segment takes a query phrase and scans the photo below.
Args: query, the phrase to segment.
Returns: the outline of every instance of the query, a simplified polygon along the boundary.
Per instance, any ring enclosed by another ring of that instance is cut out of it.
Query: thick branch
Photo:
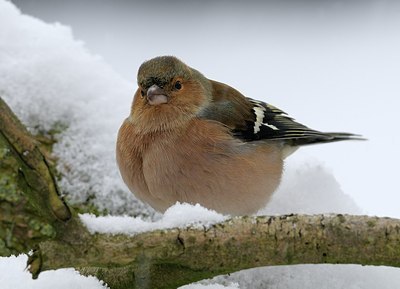
[[[329,216],[320,215],[307,216],[292,215],[277,217],[256,217],[236,218],[214,226],[207,230],[192,228],[182,230],[176,229],[146,233],[131,237],[122,235],[112,236],[98,234],[90,236],[77,246],[50,240],[40,245],[43,262],[42,266],[43,270],[67,267],[85,267],[84,273],[99,273],[105,281],[115,285],[113,271],[107,272],[99,268],[114,268],[122,265],[130,272],[123,277],[135,283],[145,284],[150,287],[128,287],[132,288],[171,288],[208,277],[254,267],[262,266],[313,263],[384,265],[400,267],[400,220],[393,219],[362,216],[333,215]],[[181,276],[180,281],[170,278],[171,271],[176,276]],[[168,276],[167,281],[159,276]]]
[[[0,225],[0,257],[26,251],[42,240],[54,237],[57,233],[58,228],[57,224],[70,218],[70,211],[59,196],[57,186],[48,164],[40,150],[38,144],[16,117],[0,97]]]

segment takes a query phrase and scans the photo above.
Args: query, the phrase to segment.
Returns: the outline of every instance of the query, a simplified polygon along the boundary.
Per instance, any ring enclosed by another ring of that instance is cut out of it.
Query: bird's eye
[[[141,95],[143,98],[145,94],[143,90],[141,90]]]
[[[174,89],[180,90],[182,87],[182,85],[180,81],[177,81],[174,86],[176,88]]]

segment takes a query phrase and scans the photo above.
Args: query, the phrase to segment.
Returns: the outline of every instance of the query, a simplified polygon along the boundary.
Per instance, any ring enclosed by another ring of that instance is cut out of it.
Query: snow
[[[115,216],[96,217],[84,214],[81,218],[91,232],[106,232],[110,234],[128,233],[132,235],[149,230],[164,229],[189,225],[206,226],[225,220],[228,216],[224,216],[196,205],[178,204],[172,207],[161,217],[150,208],[135,199],[122,182],[115,163],[114,150],[117,130],[124,117],[128,115],[135,84],[124,79],[118,74],[100,57],[90,53],[83,42],[75,40],[71,28],[58,23],[49,24],[30,16],[22,14],[12,3],[0,0],[0,94],[33,133],[62,129],[56,136],[58,141],[54,148],[54,154],[58,159],[58,169],[62,174],[60,185],[70,201],[81,202],[89,201]],[[324,265],[301,265],[260,268],[243,271],[209,280],[182,287],[186,289],[213,288],[302,288],[340,288],[363,289],[400,287],[399,269],[384,267],[365,267],[353,265],[342,266]],[[302,159],[296,151],[286,166],[282,184],[268,205],[258,214],[310,213],[348,213],[357,214],[365,212],[342,189],[332,170],[319,160],[314,160],[304,154]],[[26,257],[21,255],[17,257],[0,258],[0,288],[107,288],[97,278],[80,276],[73,268],[42,272],[38,280],[31,280],[29,274],[25,271]],[[273,77],[283,77],[289,71],[285,68],[285,74],[275,71],[269,76],[271,84],[275,83]],[[238,76],[240,81],[252,83],[261,81]],[[365,145],[357,144],[361,152],[367,153]],[[342,154],[336,162],[352,157]],[[198,58],[198,68],[207,63]],[[358,171],[349,169],[343,171],[356,175]],[[229,67],[221,63],[215,71]],[[138,217],[119,216],[115,214],[130,214]],[[378,156],[371,154],[373,163]],[[246,62],[246,67],[256,64]],[[298,100],[292,99],[296,106]],[[363,163],[361,167],[369,167]],[[259,85],[253,88],[259,90]]]
[[[317,265],[308,264],[304,265],[278,266],[258,268],[246,270],[223,276],[219,276],[207,281],[200,281],[203,283],[209,282],[214,283],[228,284],[231,282],[239,282],[240,288],[263,289],[290,289],[307,288],[330,289],[389,289],[400,288],[400,276],[398,268],[394,268],[382,266],[341,265],[333,265],[329,264]]]
[[[219,284],[210,284],[206,285],[200,284],[195,284],[187,285],[179,287],[181,289],[240,289],[239,284],[237,283],[232,283],[226,286]]]
[[[67,193],[70,200],[77,202],[85,202],[95,196],[95,205],[114,213],[126,211],[138,211],[149,214],[154,212],[149,208],[136,201],[132,194],[128,192],[119,175],[116,165],[114,148],[118,129],[124,118],[128,115],[134,86],[119,76],[99,57],[89,53],[82,42],[74,40],[71,29],[58,23],[50,25],[27,15],[23,15],[10,2],[0,1],[0,94],[22,120],[33,132],[46,131],[63,127],[64,131],[57,135],[58,142],[54,147],[54,153],[58,160],[58,169],[62,175],[60,183],[63,192]]]
[[[44,271],[37,280],[33,280],[31,274],[26,270],[27,256],[25,255],[19,255],[18,257],[12,256],[7,258],[3,257],[0,257],[0,283],[2,289],[55,289],[53,288],[62,289],[103,289],[110,288],[103,283],[103,282],[92,276],[85,277],[81,275],[75,270],[71,268],[55,270]]]
[[[206,209],[198,204],[194,205],[177,203],[172,206],[162,215],[161,219],[153,222],[144,220],[140,217],[118,216],[103,216],[97,217],[91,214],[81,214],[80,219],[86,226],[91,233],[121,234],[134,235],[142,232],[174,228],[184,228],[189,226],[202,228],[211,226],[213,224],[221,222],[229,218],[212,210]]]
[[[258,212],[258,215],[273,215],[297,213],[301,214],[338,213],[347,214],[362,214],[363,212],[350,196],[344,192],[331,171],[324,166],[320,161],[310,158],[306,160],[300,160],[293,156],[289,156],[294,159],[292,163],[286,164],[282,182],[279,188],[273,195],[271,200],[266,207]]]
[[[0,279],[1,289],[55,289],[108,289],[110,288],[103,282],[92,276],[82,276],[75,270],[71,268],[65,269],[51,270],[42,272],[37,280],[33,280],[31,274],[26,269],[27,255],[21,255],[17,256],[6,257],[0,257]],[[238,283],[232,283],[231,285],[225,286],[218,284],[211,284],[205,285],[199,284],[180,287],[180,289],[238,289],[239,287]]]

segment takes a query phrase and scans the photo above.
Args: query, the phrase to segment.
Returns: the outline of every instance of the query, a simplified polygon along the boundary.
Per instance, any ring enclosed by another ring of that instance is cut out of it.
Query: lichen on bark
[[[57,186],[46,159],[39,148],[39,144],[29,133],[0,97],[0,225],[0,256],[6,256],[28,251],[42,241],[56,236],[55,222],[68,220],[71,216],[70,210],[59,196]]]

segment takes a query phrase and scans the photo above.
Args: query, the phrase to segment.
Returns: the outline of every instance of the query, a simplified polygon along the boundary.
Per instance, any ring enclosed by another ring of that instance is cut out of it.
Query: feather
[[[363,140],[365,139],[355,134],[336,132],[323,132],[312,129],[302,124],[297,122],[285,112],[267,103],[246,97],[232,87],[222,83],[210,80],[212,84],[212,101],[197,115],[201,118],[217,121],[222,123],[229,128],[234,136],[246,142],[250,142],[264,140],[280,140],[285,142],[286,144],[294,146],[321,143],[333,142],[345,140]]]

